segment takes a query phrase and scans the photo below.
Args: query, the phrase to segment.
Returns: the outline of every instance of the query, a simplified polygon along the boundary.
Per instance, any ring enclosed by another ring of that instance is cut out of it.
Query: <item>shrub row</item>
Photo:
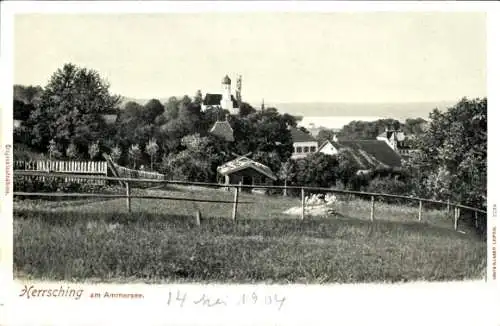
[[[71,181],[67,181],[63,178],[53,177],[29,177],[23,176],[14,178],[14,191],[19,192],[78,192],[97,193],[102,192],[105,187],[106,186],[84,181],[79,182]]]

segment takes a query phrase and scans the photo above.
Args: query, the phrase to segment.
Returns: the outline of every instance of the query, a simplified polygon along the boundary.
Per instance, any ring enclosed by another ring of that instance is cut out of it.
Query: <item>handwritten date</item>
[[[205,293],[196,295],[188,295],[188,293],[177,290],[178,291],[168,291],[167,302],[166,302],[168,306],[177,306],[182,308],[190,304],[198,306],[202,306],[210,308],[218,306],[230,306],[259,305],[273,306],[280,310],[281,310],[287,298],[276,294],[270,295],[269,294],[263,295],[259,295],[255,292],[249,293],[244,293],[239,296],[233,298],[227,297],[221,297],[211,296]]]

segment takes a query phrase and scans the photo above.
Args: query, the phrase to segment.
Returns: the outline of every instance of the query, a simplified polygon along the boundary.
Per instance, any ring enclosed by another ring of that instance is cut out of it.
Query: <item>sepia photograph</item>
[[[34,281],[171,284],[351,284],[485,280],[487,275],[487,116],[486,12],[308,12],[79,13],[20,13],[13,18],[13,176],[13,271],[15,280]],[[60,286],[68,296],[76,291]]]

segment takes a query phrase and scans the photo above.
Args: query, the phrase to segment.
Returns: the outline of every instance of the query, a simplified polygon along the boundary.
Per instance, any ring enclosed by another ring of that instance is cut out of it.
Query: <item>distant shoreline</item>
[[[441,101],[443,102],[387,103],[296,103],[278,103],[274,104],[270,103],[269,105],[277,108],[280,112],[303,116],[316,117],[329,117],[333,116],[342,117],[351,117],[355,116],[366,117],[376,117],[400,119],[405,120],[408,118],[428,118],[430,112],[437,108],[440,110],[444,110],[456,104],[459,101]]]

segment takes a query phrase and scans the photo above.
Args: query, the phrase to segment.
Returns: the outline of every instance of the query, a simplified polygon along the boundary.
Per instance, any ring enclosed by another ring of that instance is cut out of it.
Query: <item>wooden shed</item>
[[[260,185],[268,185],[273,183],[277,178],[270,168],[246,157],[239,157],[220,166],[216,169],[220,178],[219,180],[227,184],[239,184],[240,181],[244,185],[250,185],[258,187]]]

